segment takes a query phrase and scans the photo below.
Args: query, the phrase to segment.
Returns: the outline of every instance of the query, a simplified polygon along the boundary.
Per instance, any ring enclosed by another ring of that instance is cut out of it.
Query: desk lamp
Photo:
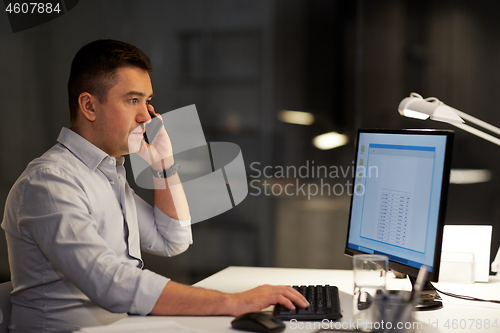
[[[500,129],[485,122],[447,105],[434,97],[424,99],[422,96],[416,93],[411,93],[409,97],[403,99],[399,105],[398,110],[401,115],[412,118],[424,120],[428,118],[434,120],[448,123],[470,133],[482,138],[495,144],[500,145],[500,139],[468,125],[466,125],[464,119],[469,122],[500,136]],[[497,272],[500,270],[500,248],[495,259],[491,266],[492,271]]]
[[[470,133],[471,133],[495,144],[500,145],[500,139],[493,136],[482,131],[465,124],[464,119],[469,122],[474,124],[500,136],[500,128],[491,125],[445,104],[436,98],[432,97],[424,99],[423,97],[416,93],[411,93],[410,97],[403,99],[399,105],[398,109],[400,114],[404,116],[424,120],[430,117],[430,119],[448,123]]]

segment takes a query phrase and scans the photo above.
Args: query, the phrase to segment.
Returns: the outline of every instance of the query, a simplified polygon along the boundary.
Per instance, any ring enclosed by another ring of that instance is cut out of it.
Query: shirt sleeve
[[[142,250],[159,255],[172,256],[179,254],[187,250],[188,246],[193,243],[191,225],[190,220],[186,221],[178,220],[172,218],[164,213],[156,206],[153,208],[139,196],[134,193],[137,210],[141,243]]]
[[[73,283],[88,297],[98,305],[112,312],[126,312],[144,315],[149,314],[169,279],[147,270],[142,270],[138,267],[121,262],[97,231],[97,224],[90,213],[91,207],[84,191],[74,180],[57,170],[43,169],[30,176],[30,180],[24,188],[18,215],[18,227],[24,239],[29,242],[35,242],[55,270],[61,273]],[[41,280],[45,275],[41,274]]]

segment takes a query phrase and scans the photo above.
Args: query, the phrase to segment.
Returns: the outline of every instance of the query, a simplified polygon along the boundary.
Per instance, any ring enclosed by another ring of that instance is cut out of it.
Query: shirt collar
[[[116,160],[116,165],[119,166],[123,166],[125,162],[125,157],[123,156],[119,156]]]
[[[70,129],[63,127],[61,131],[57,140],[59,143],[63,145],[69,150],[78,158],[90,169],[94,171],[104,159],[108,158],[112,158],[107,154],[96,146],[75,132]],[[123,160],[121,157],[119,160]]]

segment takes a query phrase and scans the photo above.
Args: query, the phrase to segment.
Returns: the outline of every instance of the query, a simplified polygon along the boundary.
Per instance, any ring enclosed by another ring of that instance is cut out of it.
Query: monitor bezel
[[[433,271],[428,273],[427,281],[437,282],[439,277],[440,262],[442,246],[442,239],[445,222],[449,182],[454,134],[453,130],[429,129],[358,129],[356,143],[354,165],[358,164],[359,141],[361,133],[386,134],[436,135],[446,136],[446,141],[443,171],[443,178],[441,186],[441,195],[438,216],[433,267]],[[389,268],[416,278],[418,274],[419,268],[417,268],[399,263],[389,260]],[[354,192],[351,197],[348,225],[345,248],[345,254],[351,256],[357,254],[370,254],[368,253],[348,248],[351,223],[352,208],[354,196]],[[355,177],[352,181],[354,185]]]

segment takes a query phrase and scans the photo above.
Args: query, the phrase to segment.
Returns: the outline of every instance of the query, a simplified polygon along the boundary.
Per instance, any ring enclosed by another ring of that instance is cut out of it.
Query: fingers
[[[286,288],[285,293],[282,295],[287,299],[300,307],[305,308],[309,307],[309,303],[303,295],[293,288],[288,286],[283,287]],[[292,310],[296,308],[295,307],[291,308],[286,305],[287,304],[279,303],[284,305],[288,308]]]
[[[284,306],[288,309],[291,310],[295,310],[296,308],[296,307],[292,301],[286,297],[282,295],[279,295],[276,303]]]
[[[150,121],[155,117],[159,118],[163,123],[163,119],[161,115],[161,114],[155,112],[153,105],[149,104],[150,105],[147,105],[148,112],[150,113],[151,119],[149,119],[146,123],[152,122]]]
[[[156,113],[154,109],[154,106],[152,104],[148,104],[147,107],[148,111],[152,113],[156,116],[160,116],[160,114]]]
[[[262,288],[267,288],[269,289],[268,293],[275,296],[275,299],[273,299],[274,304],[278,303],[283,305],[289,309],[294,310],[296,305],[302,308],[306,308],[310,305],[304,296],[299,292],[293,288],[289,286],[276,286],[266,285]]]
[[[247,291],[232,295],[234,302],[231,308],[231,314],[236,313],[243,313],[251,311],[259,311],[271,305],[280,304],[293,311],[297,306],[303,308],[307,308],[309,304],[304,296],[290,286],[279,286],[263,285]]]

